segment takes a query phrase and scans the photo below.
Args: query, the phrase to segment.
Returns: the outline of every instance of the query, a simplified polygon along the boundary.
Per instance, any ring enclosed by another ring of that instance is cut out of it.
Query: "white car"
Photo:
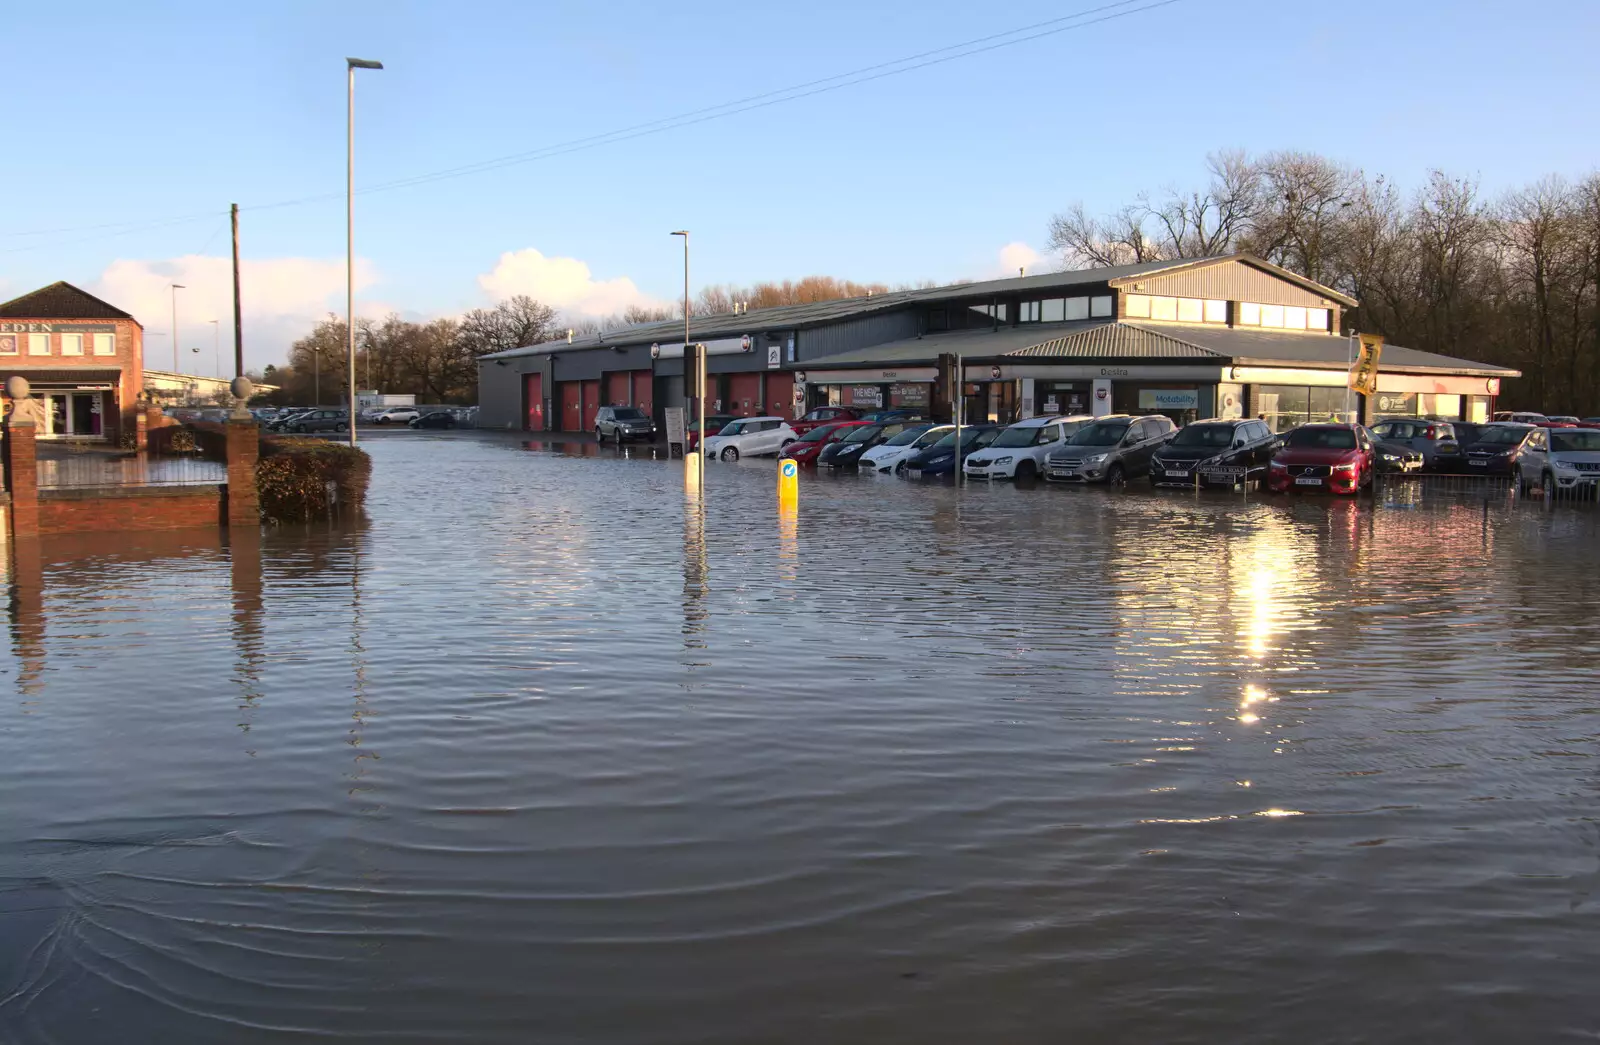
[[[1600,430],[1569,428],[1541,429],[1528,434],[1512,467],[1520,490],[1525,493],[1535,485],[1554,496],[1574,494],[1593,495],[1600,484]]]
[[[406,424],[420,416],[420,412],[415,406],[400,406],[385,408],[376,412],[372,418],[372,422],[380,425],[391,424]]]
[[[898,473],[909,458],[937,441],[954,430],[954,425],[934,425],[930,427],[913,426],[886,442],[863,452],[859,466],[864,469],[873,469],[879,472]]]
[[[1066,444],[1067,440],[1080,429],[1093,422],[1094,418],[1088,415],[1034,417],[1018,422],[1003,430],[987,447],[968,456],[964,465],[965,477],[976,479],[1037,478],[1043,473],[1046,459],[1050,453]]]
[[[728,424],[717,434],[705,439],[705,454],[707,458],[716,458],[726,461],[736,461],[742,456],[775,455],[799,437],[783,418],[774,416],[736,419]]]

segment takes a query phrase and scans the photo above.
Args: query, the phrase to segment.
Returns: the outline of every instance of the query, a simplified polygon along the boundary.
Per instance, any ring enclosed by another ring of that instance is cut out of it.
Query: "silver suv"
[[[1174,422],[1162,414],[1140,417],[1125,415],[1104,415],[1076,432],[1063,447],[1050,454],[1046,462],[1045,477],[1053,482],[1108,482],[1114,484],[1148,474],[1152,453],[1163,445],[1176,429]]]
[[[1513,467],[1519,488],[1526,493],[1530,486],[1537,485],[1553,496],[1582,495],[1593,496],[1600,481],[1600,430],[1569,428],[1540,429],[1533,430],[1525,441]]]

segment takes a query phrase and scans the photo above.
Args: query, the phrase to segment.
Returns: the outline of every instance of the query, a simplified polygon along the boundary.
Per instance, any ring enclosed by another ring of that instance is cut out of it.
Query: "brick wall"
[[[41,378],[52,380],[75,371],[90,371],[113,376],[107,414],[102,423],[108,440],[115,443],[123,430],[134,431],[138,396],[143,388],[143,330],[136,321],[121,319],[31,319],[24,317],[8,317],[3,321],[15,353],[0,355],[0,383],[12,374],[18,374],[36,382]],[[54,329],[63,325],[88,324],[114,327],[115,354],[111,356],[94,356],[92,333],[83,333],[82,355],[64,356],[62,334]],[[48,355],[30,355],[28,333],[36,328],[45,336]]]
[[[39,491],[38,531],[41,535],[75,533],[178,529],[196,527],[215,528],[226,521],[226,487],[221,485],[194,485],[190,486],[131,486],[48,489]]]

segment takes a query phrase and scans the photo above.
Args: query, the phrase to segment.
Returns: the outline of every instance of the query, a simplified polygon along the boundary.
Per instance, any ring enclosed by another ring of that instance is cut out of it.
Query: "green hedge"
[[[261,439],[257,476],[257,486],[262,519],[270,523],[302,522],[328,518],[335,514],[361,513],[364,509],[371,470],[371,459],[364,449],[317,438],[268,436]],[[330,498],[330,484],[335,495]]]

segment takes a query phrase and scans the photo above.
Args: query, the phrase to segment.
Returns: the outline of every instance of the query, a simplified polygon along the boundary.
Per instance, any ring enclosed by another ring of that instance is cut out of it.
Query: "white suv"
[[[420,416],[420,412],[415,406],[399,406],[385,408],[376,412],[373,416],[373,422],[380,425],[391,424],[406,424]]]
[[[1043,473],[1046,459],[1051,452],[1062,447],[1073,434],[1095,420],[1089,415],[1036,417],[1018,422],[1005,429],[987,447],[968,456],[964,465],[964,474],[969,478],[1001,479],[1006,478],[1035,479]]]
[[[1571,428],[1541,429],[1532,432],[1523,444],[1514,466],[1519,487],[1525,493],[1530,486],[1538,486],[1555,496],[1571,493],[1593,494],[1600,483],[1600,430]]]
[[[798,436],[782,417],[770,416],[736,419],[728,424],[716,435],[705,439],[705,455],[709,458],[719,458],[724,461],[736,461],[742,456],[776,455]]]

